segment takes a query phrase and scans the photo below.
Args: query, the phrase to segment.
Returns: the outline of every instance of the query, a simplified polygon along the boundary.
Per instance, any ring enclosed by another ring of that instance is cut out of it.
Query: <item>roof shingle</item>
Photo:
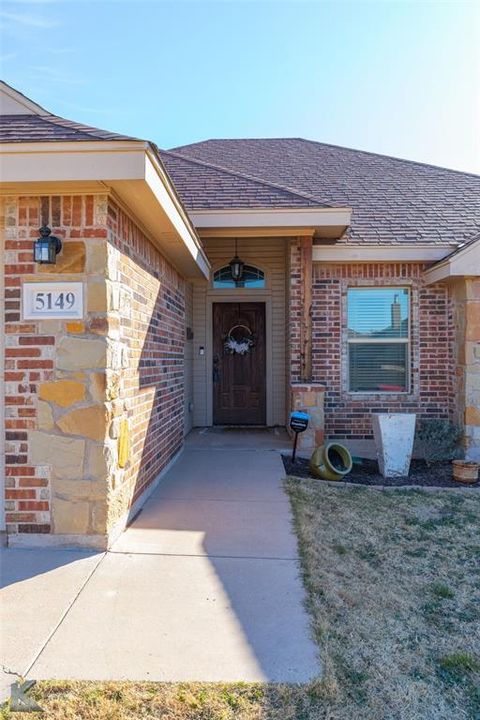
[[[186,207],[190,210],[213,209],[224,209],[318,207],[326,205],[304,193],[296,193],[282,187],[262,180],[252,179],[242,174],[226,170],[221,170],[207,163],[194,161],[172,152],[160,151],[163,163],[174,180],[174,184]]]
[[[343,242],[393,244],[399,243],[458,244],[466,242],[480,231],[480,176],[297,138],[281,139],[252,139],[210,140],[161,152],[162,159],[188,211],[205,209],[352,207],[352,222]],[[0,143],[78,141],[136,141],[140,139],[99,129],[52,115],[0,115]]]
[[[244,176],[306,195],[318,205],[347,206],[352,208],[352,223],[344,242],[385,243],[461,243],[480,230],[480,177],[455,171],[361,151],[300,139],[281,139],[211,140],[175,148],[173,152],[189,161],[207,163],[221,171],[239,174],[239,179]],[[174,181],[187,208],[212,207],[209,189],[199,184],[197,178],[204,174],[204,166],[192,164],[179,169],[164,156]]]
[[[135,138],[92,127],[52,115],[45,116],[21,114],[22,115],[0,115],[0,142],[5,143],[38,142],[64,141],[113,140],[139,140]]]

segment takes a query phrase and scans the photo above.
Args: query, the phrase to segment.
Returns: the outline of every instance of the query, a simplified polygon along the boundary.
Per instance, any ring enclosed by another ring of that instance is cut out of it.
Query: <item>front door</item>
[[[217,425],[266,425],[266,364],[265,341],[265,303],[213,303],[213,422]]]

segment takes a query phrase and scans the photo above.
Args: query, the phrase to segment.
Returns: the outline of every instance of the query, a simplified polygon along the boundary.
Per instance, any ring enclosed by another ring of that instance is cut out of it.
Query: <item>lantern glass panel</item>
[[[49,263],[55,262],[55,256],[56,256],[54,244],[50,238],[47,242],[47,246],[43,250],[43,261]]]
[[[56,238],[50,238],[42,239],[44,238],[36,240],[34,247],[34,254],[35,262],[46,264],[54,264],[56,261]]]
[[[213,280],[213,287],[217,289],[224,288],[236,288],[240,287],[261,288],[265,288],[265,276],[263,271],[253,266],[248,265],[244,265],[242,276],[241,280],[235,280],[232,273],[232,269],[229,265],[221,268],[214,273]]]
[[[231,273],[234,280],[237,281],[242,278],[243,270],[244,263],[236,256],[230,263]]]

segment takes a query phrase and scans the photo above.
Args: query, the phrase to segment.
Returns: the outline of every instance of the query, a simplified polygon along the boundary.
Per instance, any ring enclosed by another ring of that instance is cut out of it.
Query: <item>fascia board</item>
[[[20,154],[37,153],[46,153],[50,154],[59,153],[84,153],[85,151],[98,152],[109,152],[121,150],[129,151],[134,150],[146,150],[148,146],[147,142],[139,140],[95,140],[60,141],[11,142],[0,143],[0,153]]]
[[[338,244],[328,246],[314,245],[312,256],[313,262],[437,262],[452,252],[451,246],[394,245],[362,245]]]
[[[152,159],[148,154],[145,157],[145,179],[152,192],[168,217],[176,232],[183,241],[186,247],[206,278],[209,278],[209,273],[210,265],[206,255],[186,215],[184,216],[181,208],[175,197],[173,192],[169,192],[170,188],[165,179],[160,172],[161,168]]]
[[[428,285],[430,284],[451,278],[462,277],[476,277],[480,276],[480,239],[478,241],[469,246],[450,257],[446,257],[444,261],[425,271],[424,277]]]
[[[346,226],[350,224],[351,209],[347,208],[313,208],[296,210],[284,209],[267,210],[263,209],[251,210],[205,211],[193,211],[189,213],[191,220],[195,227],[199,229],[208,228],[251,228],[266,227],[299,228],[304,227],[313,228]]]
[[[27,183],[54,183],[103,182],[107,190],[110,183],[115,186],[123,182],[140,181],[149,192],[153,195],[204,277],[209,278],[209,263],[195,231],[170,185],[166,174],[162,173],[160,166],[154,165],[147,152],[150,144],[141,142],[126,143],[122,142],[75,142],[71,143],[57,143],[5,144],[0,147],[3,151],[0,180],[5,183],[21,185]]]
[[[97,147],[93,151],[85,148],[80,152],[70,147],[63,151],[59,149],[44,151],[38,148],[34,151],[19,152],[3,145],[0,149],[1,155],[1,182],[66,182],[89,181],[130,180],[140,180],[145,176],[144,150],[137,147],[128,151],[113,148],[109,148],[108,153]]]

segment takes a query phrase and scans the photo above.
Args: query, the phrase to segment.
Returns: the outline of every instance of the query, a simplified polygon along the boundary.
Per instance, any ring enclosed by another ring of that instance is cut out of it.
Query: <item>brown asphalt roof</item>
[[[54,115],[32,115],[20,114],[18,115],[0,115],[0,142],[7,143],[65,141],[112,140],[137,140],[139,139],[88,126],[83,124],[64,119]]]
[[[238,200],[230,199],[235,188],[230,188],[228,205],[223,206],[220,193],[216,207],[243,207],[242,190],[245,177],[306,196],[318,205],[347,206],[352,208],[352,223],[344,241],[372,243],[463,243],[480,230],[480,176],[302,139],[280,139],[210,140],[173,149],[175,161],[170,153],[164,153],[163,159],[187,209],[212,208],[215,201],[204,167],[238,175]],[[179,166],[178,156],[190,161],[190,165]]]
[[[297,138],[281,139],[252,139],[210,140],[161,152],[162,159],[187,210],[216,209],[340,207],[352,207],[352,223],[342,241],[389,244],[406,243],[460,244],[466,242],[480,231],[480,177],[469,174],[399,159]],[[51,115],[19,115],[0,115],[0,143],[20,142],[138,140],[132,137],[99,129]]]
[[[210,164],[185,158],[178,154],[167,151],[160,151],[162,160],[170,175],[174,180],[174,184],[185,206],[190,210],[229,208],[284,208],[329,207],[306,193],[295,192],[281,186],[259,179],[252,179],[245,175],[227,170],[221,170]]]

